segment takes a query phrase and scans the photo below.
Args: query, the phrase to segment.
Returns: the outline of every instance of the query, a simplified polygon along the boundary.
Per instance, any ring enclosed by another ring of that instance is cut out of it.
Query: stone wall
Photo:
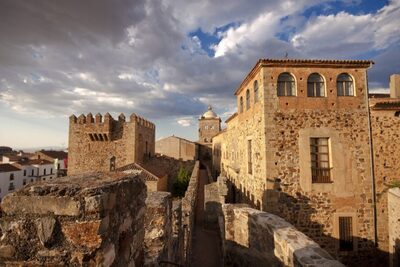
[[[376,193],[377,226],[378,242],[380,249],[387,252],[389,248],[388,239],[388,223],[387,190],[391,183],[396,181],[400,181],[400,143],[397,141],[400,136],[400,117],[396,116],[396,110],[390,109],[378,109],[374,107],[376,103],[385,102],[399,102],[400,99],[382,99],[376,98],[378,99],[370,99],[371,115],[371,123],[373,142],[374,162],[374,166]],[[400,105],[398,109],[400,110]]]
[[[178,160],[197,160],[197,144],[188,140],[178,137],[174,136],[170,136],[156,141],[155,148],[155,152],[159,154],[168,156],[174,158]]]
[[[246,207],[242,204],[223,204],[224,226],[222,230],[224,261],[225,266],[294,266],[298,267],[303,266],[345,266],[334,259],[316,243],[283,219],[275,215]]]
[[[191,246],[192,242],[192,237],[194,228],[195,216],[195,210],[196,202],[198,191],[199,173],[199,169],[200,165],[199,161],[196,161],[189,183],[187,190],[183,199],[182,200],[182,225],[184,237],[183,243],[184,251],[184,259],[183,261],[185,266],[189,265],[191,260],[192,250]]]
[[[225,199],[228,193],[228,189],[226,183],[226,178],[222,176],[219,176],[216,182],[210,183],[205,185],[204,190],[204,199],[205,221],[205,225],[210,228],[214,228],[218,226],[218,222],[219,216],[222,216],[222,205],[225,204],[226,199]]]
[[[389,243],[390,263],[390,267],[395,267],[400,265],[400,188],[393,188],[389,190],[388,197],[388,214],[389,212],[388,221]]]
[[[140,163],[155,154],[155,125],[152,123],[134,114],[130,115],[130,121],[126,121],[123,113],[115,121],[108,112],[103,118],[101,114],[97,114],[94,119],[90,112],[87,116],[81,115],[77,119],[73,114],[70,118],[69,123],[68,174],[71,175],[94,171],[109,171],[113,168],[116,169],[132,163]]]
[[[288,60],[276,63],[259,63],[249,74],[236,92],[239,113],[227,122],[227,130],[214,138],[214,146],[221,149],[220,166],[221,174],[227,176],[229,184],[232,184],[233,197],[232,202],[247,203],[253,207],[276,214],[294,225],[334,256],[347,264],[347,260],[357,266],[375,250],[374,207],[368,113],[366,68],[368,64],[354,62],[350,64],[334,62],[327,63],[307,61],[301,62]],[[310,138],[322,138],[329,139],[329,165],[330,181],[325,183],[312,182],[311,154]],[[339,239],[339,217],[352,217],[353,247],[352,251],[341,251]],[[320,73],[324,80],[325,97],[307,97],[307,77],[314,72]],[[295,96],[277,96],[277,87],[279,74],[289,72],[295,77]],[[342,73],[348,73],[353,78],[355,95],[351,97],[337,96],[336,78]],[[246,99],[246,89],[250,89],[250,106],[244,105],[243,112],[240,112],[240,98]],[[255,101],[252,84],[258,82],[259,101]]]
[[[172,201],[171,194],[167,192],[149,192],[146,201],[145,227],[144,250],[144,266],[159,266],[159,261],[173,261],[175,257],[172,245],[173,230],[172,219]]]
[[[7,266],[64,266],[68,265],[83,266],[143,266],[144,217],[145,211],[146,187],[144,182],[137,174],[109,173],[93,173],[91,174],[66,177],[51,181],[41,182],[29,185],[5,197],[2,203],[3,215],[1,219],[0,261]]]

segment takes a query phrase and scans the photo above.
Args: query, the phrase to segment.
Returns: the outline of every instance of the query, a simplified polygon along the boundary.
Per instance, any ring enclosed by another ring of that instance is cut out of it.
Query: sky
[[[197,140],[198,117],[207,110],[207,105],[212,105],[216,113],[224,120],[237,109],[233,93],[259,58],[283,58],[287,52],[289,58],[352,59],[371,59],[376,63],[369,71],[369,89],[374,92],[388,92],[389,74],[400,73],[400,0],[234,0],[112,0],[59,0],[0,0],[0,144],[15,148],[64,147],[68,146],[68,118],[71,114],[104,113],[108,112],[115,117],[122,112],[128,117],[133,112],[155,123],[157,139],[174,134],[192,140]]]

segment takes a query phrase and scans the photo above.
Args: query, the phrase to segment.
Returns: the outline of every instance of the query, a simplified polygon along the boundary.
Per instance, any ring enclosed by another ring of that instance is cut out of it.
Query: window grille
[[[353,232],[352,221],[352,217],[339,217],[339,246],[341,251],[349,251],[353,250]]]

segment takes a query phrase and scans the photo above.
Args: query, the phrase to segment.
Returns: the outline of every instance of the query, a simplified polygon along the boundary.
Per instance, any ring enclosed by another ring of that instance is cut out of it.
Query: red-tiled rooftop
[[[136,163],[132,163],[125,166],[118,168],[117,171],[127,172],[131,170],[137,171],[141,171],[140,176],[144,178],[146,182],[147,181],[158,181],[159,179],[157,176],[147,170],[143,167]]]
[[[8,163],[4,163],[6,164],[0,164],[0,172],[9,172],[18,171],[21,169]]]
[[[54,159],[59,159],[59,160],[67,158],[68,154],[68,153],[63,151],[47,150],[41,150],[43,151],[38,151],[44,154],[49,157],[53,158]]]

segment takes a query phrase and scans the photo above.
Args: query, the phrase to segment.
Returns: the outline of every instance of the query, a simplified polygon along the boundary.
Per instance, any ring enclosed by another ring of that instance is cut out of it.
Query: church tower
[[[221,131],[221,120],[212,109],[212,107],[208,105],[208,109],[199,119],[199,140],[198,142],[205,145],[211,145],[212,143],[212,138],[216,135]]]

